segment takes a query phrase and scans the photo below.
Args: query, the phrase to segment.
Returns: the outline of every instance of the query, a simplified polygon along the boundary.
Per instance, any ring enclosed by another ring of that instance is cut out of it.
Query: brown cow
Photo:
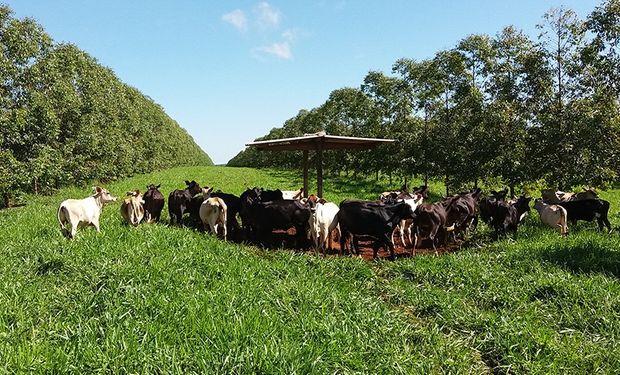
[[[127,192],[128,198],[124,199],[120,209],[121,214],[124,219],[129,225],[136,226],[141,222],[144,217],[145,212],[144,207],[144,203],[143,197],[139,190]]]

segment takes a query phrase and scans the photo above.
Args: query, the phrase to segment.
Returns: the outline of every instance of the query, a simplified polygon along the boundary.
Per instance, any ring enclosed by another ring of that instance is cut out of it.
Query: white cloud
[[[248,28],[248,24],[247,19],[244,12],[240,9],[236,9],[231,12],[227,13],[222,16],[222,20],[234,26],[237,30],[241,32],[245,32]]]
[[[269,54],[281,59],[289,60],[293,58],[289,41],[285,41],[280,43],[275,42],[268,46],[258,48],[259,51]]]
[[[260,29],[277,28],[280,23],[281,15],[280,11],[276,8],[272,7],[269,3],[265,2],[260,2],[254,9],[255,14],[257,19],[257,23]]]
[[[297,39],[298,31],[293,29],[288,29],[282,33],[282,37],[286,40],[290,42],[292,42],[296,40]]]

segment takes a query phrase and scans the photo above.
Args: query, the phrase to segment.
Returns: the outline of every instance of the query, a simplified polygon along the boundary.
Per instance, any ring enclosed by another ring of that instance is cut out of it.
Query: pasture
[[[161,224],[130,227],[122,223],[118,201],[104,208],[100,234],[89,228],[79,230],[75,241],[67,241],[59,231],[55,212],[63,199],[87,197],[90,188],[69,188],[49,197],[29,195],[26,206],[0,211],[0,372],[66,372],[337,373],[567,373],[616,373],[620,365],[620,213],[620,191],[602,192],[602,198],[611,201],[610,220],[615,231],[611,235],[597,232],[593,223],[578,223],[566,239],[540,222],[534,209],[516,238],[492,242],[489,230],[482,224],[467,246],[442,256],[422,255],[370,262],[354,257],[317,257],[311,252],[267,250],[225,242],[186,228],[172,228]],[[188,178],[238,195],[248,186],[295,189],[302,185],[297,173],[221,167],[188,167],[141,175],[105,185],[115,196],[122,197],[125,191],[160,182],[165,196]],[[326,179],[326,198],[337,202],[350,197],[374,199],[378,192],[392,188],[372,180]],[[441,185],[430,185],[434,193],[443,192]],[[169,221],[166,208],[162,220]]]

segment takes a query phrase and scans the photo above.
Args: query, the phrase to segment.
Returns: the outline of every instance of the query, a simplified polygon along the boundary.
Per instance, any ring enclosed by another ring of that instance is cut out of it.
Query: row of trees
[[[616,181],[620,173],[620,0],[608,0],[595,9],[585,20],[579,20],[571,10],[554,9],[544,15],[538,38],[533,39],[513,27],[507,27],[495,36],[471,35],[462,40],[452,49],[438,52],[432,59],[420,61],[405,58],[395,62],[391,74],[370,71],[359,88],[344,88],[333,91],[326,102],[318,108],[301,111],[279,128],[273,129],[259,140],[296,136],[325,129],[329,134],[393,138],[398,140],[397,144],[366,152],[334,153],[325,158],[325,166],[332,172],[358,170],[363,172],[423,176],[443,179],[454,188],[491,179],[498,180],[512,187],[527,182],[544,181],[550,186],[565,188],[580,184],[602,186]],[[279,166],[298,167],[300,158],[296,152],[273,154],[246,148],[228,163],[233,166]]]
[[[50,191],[63,185],[89,182],[95,179],[109,180],[128,175],[179,165],[193,165],[212,164],[208,155],[197,146],[189,134],[167,115],[160,106],[134,88],[122,83],[111,70],[102,66],[92,57],[71,44],[55,44],[39,25],[31,19],[15,19],[7,6],[0,6],[0,193],[3,197],[1,205],[8,205],[10,197],[16,193]]]

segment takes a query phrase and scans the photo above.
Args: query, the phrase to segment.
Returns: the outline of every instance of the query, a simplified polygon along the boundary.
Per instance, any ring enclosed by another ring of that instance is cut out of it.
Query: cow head
[[[211,194],[212,193],[214,188],[212,187],[209,188],[208,186],[203,188],[202,189],[203,199],[205,200],[209,198],[210,198]]]
[[[500,201],[505,200],[506,196],[508,192],[508,189],[503,189],[505,190],[497,191],[492,190],[491,193],[491,197],[489,198],[494,199]]]
[[[195,181],[193,180],[190,182],[186,180],[185,183],[187,186],[186,190],[193,196],[202,192],[200,185]]]
[[[536,199],[535,199],[533,207],[534,209],[539,210],[543,208],[544,207],[544,203],[542,198],[538,198]]]
[[[517,211],[519,218],[518,217],[519,222],[522,222],[529,212],[530,210],[529,203],[532,199],[529,197],[522,196],[518,197],[512,205],[514,206]]]
[[[583,191],[579,193],[578,192],[579,198],[580,199],[584,200],[587,199],[598,199],[599,197],[598,193],[594,190],[595,189],[590,187],[588,188],[583,188]]]
[[[127,196],[135,198],[138,203],[144,204],[143,196],[139,190],[134,190],[136,191],[128,191],[126,194]]]
[[[109,191],[107,189],[97,186],[92,188],[93,190],[93,197],[101,202],[102,204],[110,202],[113,202],[117,200],[117,198],[111,195]]]
[[[413,191],[413,193],[421,196],[422,198],[427,199],[428,199],[429,190],[427,185],[421,185],[421,186]]]
[[[160,188],[161,184],[160,184],[156,186],[153,184],[151,184],[146,186],[147,191],[150,190],[158,190]]]

